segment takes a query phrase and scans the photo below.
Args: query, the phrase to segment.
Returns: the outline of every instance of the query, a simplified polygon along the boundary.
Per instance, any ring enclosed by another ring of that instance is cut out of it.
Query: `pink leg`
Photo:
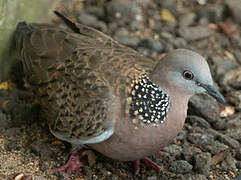
[[[135,169],[134,174],[135,176],[139,174],[140,170],[140,160],[136,160],[135,162],[134,160],[134,167]]]
[[[150,159],[146,157],[142,159],[144,160],[144,161],[147,165],[152,166],[150,167],[154,169],[159,172],[160,172],[161,168],[157,165],[159,164],[157,164]]]
[[[150,159],[146,157],[142,159],[147,165],[151,166],[151,168],[152,168],[159,172],[161,171],[161,168],[154,162]],[[135,162],[134,160],[134,169],[135,167],[134,175],[138,175],[140,171],[140,160],[136,160]]]
[[[73,151],[67,163],[64,165],[57,168],[51,169],[48,170],[49,173],[52,173],[60,171],[66,171],[65,176],[67,178],[71,175],[73,171],[77,171],[80,176],[82,176],[82,169],[81,169],[84,165],[79,159],[79,154],[78,150],[74,150],[76,151]]]
[[[163,157],[167,155],[167,153],[162,151],[158,151],[156,154],[157,157]]]

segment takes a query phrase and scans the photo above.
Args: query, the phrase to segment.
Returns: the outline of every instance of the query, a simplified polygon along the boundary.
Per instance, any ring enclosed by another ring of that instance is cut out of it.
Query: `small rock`
[[[43,176],[34,176],[33,175],[32,180],[45,180],[47,178]]]
[[[204,149],[212,154],[216,154],[221,152],[227,149],[228,147],[228,146],[224,144],[219,142],[220,141],[214,141],[211,145],[203,146],[203,150]]]
[[[213,135],[205,134],[195,133],[191,133],[190,135],[189,133],[188,140],[195,144],[200,145],[209,145],[213,143],[214,141],[214,137]]]
[[[218,136],[218,140],[223,143],[229,146],[232,146],[230,147],[237,149],[235,148],[240,148],[240,143],[234,139],[226,135],[219,134],[221,135]]]
[[[234,104],[236,109],[240,111],[241,109],[241,93],[240,89],[239,91],[234,91],[230,90],[227,94],[228,95],[226,95],[231,103]]]
[[[233,170],[237,168],[236,166],[237,160],[235,160],[232,156],[230,152],[225,159],[221,164],[221,165],[225,171],[229,170]]]
[[[222,21],[225,15],[225,7],[221,3],[219,4],[210,4],[204,8],[201,8],[198,14],[199,18],[199,19],[203,18],[207,19],[209,23],[218,23]]]
[[[226,0],[224,1],[225,3],[228,7],[230,11],[234,17],[237,22],[241,23],[241,1],[230,0]]]
[[[16,143],[16,141],[12,140],[11,141],[7,141],[4,146],[4,148],[8,151],[18,150],[22,148],[20,144]]]
[[[146,48],[160,53],[161,52],[164,50],[164,45],[158,40],[153,39],[151,38],[147,38],[149,39],[144,39],[139,42],[138,47],[141,48]]]
[[[234,50],[234,54],[236,58],[236,59],[240,65],[241,63],[241,51],[238,49],[240,48]],[[241,41],[241,37],[239,35],[238,37],[238,41]],[[237,42],[240,43],[241,43],[241,42]],[[236,35],[237,35],[237,34],[236,33]]]
[[[79,22],[86,25],[91,26],[95,25],[98,21],[96,17],[92,15],[85,13],[81,13],[78,18]]]
[[[6,135],[10,137],[11,136],[16,136],[20,134],[21,133],[21,129],[16,127],[12,127],[14,128],[7,129],[5,133],[6,133]]]
[[[195,170],[200,173],[205,175],[209,175],[210,171],[211,161],[211,154],[207,152],[203,153],[201,153],[197,155],[195,155]]]
[[[184,178],[183,180],[207,180],[206,176],[201,174],[186,174],[185,173]]]
[[[167,40],[177,48],[186,48],[187,46],[187,41],[183,38],[179,37],[175,37],[177,38]]]
[[[115,1],[111,1],[107,4],[106,9],[107,15],[109,22],[114,22],[118,21],[118,24],[132,23],[133,21],[140,20],[142,17],[142,13],[141,9],[136,2],[128,0],[124,0],[120,1],[114,0]]]
[[[173,145],[170,145],[166,147],[163,148],[163,151],[168,153],[172,155],[176,155],[181,153],[182,151],[182,147],[175,144],[171,144]]]
[[[183,149],[182,153],[184,157],[184,159],[188,161],[189,162],[191,162],[193,158],[196,154],[202,153],[202,151],[198,148],[194,146],[188,145],[190,146],[185,146]]]
[[[7,115],[1,112],[0,113],[0,130],[2,130],[7,129],[11,127],[11,123],[9,119],[8,121]]]
[[[193,166],[186,161],[184,160],[180,160],[172,162],[170,166],[170,170],[171,172],[179,174],[180,173],[184,174],[190,172],[192,170]]]
[[[226,130],[227,128],[227,124],[226,120],[222,119],[219,120],[213,123],[213,127],[217,130]]]
[[[231,131],[237,132],[241,132],[241,120],[240,122],[241,113],[235,113],[235,115],[231,118],[228,120],[227,125],[228,127],[227,132],[233,132]]]
[[[83,12],[85,13],[80,14],[80,16],[78,18],[79,22],[86,25],[93,27],[103,32],[107,32],[107,28],[105,24],[106,23],[104,23],[101,21],[100,21],[94,16],[90,14]]]
[[[215,74],[217,77],[221,77],[229,71],[239,66],[238,65],[238,64],[236,60],[235,59],[231,59],[226,57],[216,56],[212,56],[211,55],[210,60],[214,65],[214,67],[215,71],[214,69]],[[219,81],[222,80],[221,78]]]
[[[105,15],[104,10],[102,8],[96,7],[89,7],[85,9],[85,11],[86,13],[94,16],[98,18],[99,19],[103,19]]]
[[[210,123],[213,123],[218,121],[222,118],[219,117],[219,108],[217,103],[215,99],[207,95],[203,94],[193,96],[189,101],[188,107],[188,113],[192,115],[195,115],[203,117],[206,120]]]
[[[125,36],[121,36],[117,38],[116,38],[119,43],[120,41],[120,43],[133,48],[136,48],[138,44],[140,41],[141,40],[135,37]]]
[[[113,174],[111,178],[111,180],[119,180],[119,177],[115,174]]]
[[[239,169],[241,169],[241,161],[239,161],[236,163],[236,167]],[[240,178],[241,180],[241,176],[240,174]]]
[[[181,36],[185,38],[184,39],[192,41],[203,39],[208,37],[213,34],[213,31],[207,27],[201,26],[196,26],[194,27],[188,27],[182,28],[181,26],[178,31]]]
[[[50,160],[53,156],[53,151],[49,148],[47,144],[46,144],[42,142],[37,141],[33,142],[30,146],[31,149],[34,153],[39,154],[42,161]]]
[[[234,69],[233,69],[227,72],[220,81],[220,84],[224,87],[225,87],[227,91],[230,91],[232,88],[233,84],[239,84],[237,83],[241,82],[241,67],[239,67]],[[237,90],[239,90],[238,88]]]
[[[239,160],[241,160],[241,148],[237,148],[236,151],[236,158]]]
[[[188,116],[186,120],[187,123],[189,123],[194,126],[196,125],[204,128],[210,128],[211,126],[207,121],[200,117],[196,116]]]
[[[181,27],[186,27],[191,25],[195,22],[196,16],[196,14],[191,12],[191,13],[186,14],[181,16],[179,20],[179,23]]]
[[[158,180],[157,176],[150,176],[152,177],[147,177],[147,180]]]

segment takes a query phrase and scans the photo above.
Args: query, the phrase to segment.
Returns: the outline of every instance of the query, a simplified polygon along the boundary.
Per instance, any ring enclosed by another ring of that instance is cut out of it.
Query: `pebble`
[[[199,174],[187,174],[183,176],[185,177],[181,180],[207,180],[207,177],[205,175]]]
[[[241,169],[241,161],[237,161],[236,166],[238,169]],[[241,178],[241,177],[240,176],[240,178]]]
[[[140,39],[135,37],[125,36],[121,36],[117,38],[116,38],[119,43],[120,41],[120,43],[130,47],[135,48],[137,47],[140,41]]]
[[[211,4],[205,7],[206,8],[201,8],[199,14],[198,12],[198,17],[199,19],[203,18],[207,19],[209,23],[217,23],[221,22],[226,14],[225,13],[225,8],[223,4],[219,4],[215,3],[217,4]]]
[[[157,176],[150,176],[152,177],[147,177],[147,180],[158,180]]]
[[[215,55],[210,57],[210,61],[215,64],[214,67],[215,67],[215,71],[214,71],[216,76],[218,77],[222,77],[224,75],[229,71],[239,66],[238,65],[238,64],[236,60],[234,59],[227,58],[222,56],[215,56]]]
[[[230,90],[227,94],[228,100],[233,104],[234,104],[236,109],[240,111],[241,111],[241,93],[240,89],[239,91],[232,91]]]
[[[182,152],[184,159],[188,161],[189,162],[193,161],[193,157],[197,154],[199,154],[203,152],[198,148],[194,146],[188,145],[190,146],[186,146],[184,147]]]
[[[230,152],[225,159],[226,160],[222,161],[221,165],[224,170],[233,170],[237,168],[236,166],[237,160],[235,160],[232,156]]]
[[[16,136],[20,134],[21,133],[21,129],[17,127],[12,127],[14,128],[10,128],[5,131],[5,134],[10,137],[12,136]]]
[[[30,146],[31,150],[35,153],[39,155],[40,155],[41,160],[44,161],[49,160],[53,157],[54,157],[53,151],[50,149],[48,145],[42,142],[38,141],[34,141]]]
[[[198,126],[204,128],[210,128],[211,126],[206,120],[202,118],[197,116],[194,116],[190,115],[192,116],[188,116],[186,120],[186,122],[191,124],[193,126]]]
[[[186,27],[191,25],[194,24],[196,17],[197,17],[195,13],[191,12],[192,13],[188,13],[181,16],[179,20],[179,25],[182,27]]]
[[[0,113],[0,130],[2,130],[7,129],[11,127],[11,123],[9,119],[8,121],[7,115],[1,112]]]
[[[151,39],[153,38],[149,38],[147,39],[142,39],[138,44],[138,48],[144,48],[152,50],[160,53],[161,52],[164,50],[164,46],[159,40]]]
[[[212,135],[206,134],[194,133],[190,133],[188,137],[188,140],[195,144],[204,146],[207,145],[212,145],[210,144],[214,143],[214,136]]]
[[[239,160],[241,160],[241,148],[237,148],[236,151],[236,156],[235,157]]]
[[[174,161],[170,164],[170,168],[169,169],[171,172],[179,174],[180,173],[184,174],[190,172],[192,170],[193,166],[186,161],[184,160],[176,160],[178,161]]]
[[[138,6],[136,2],[128,0],[124,0],[120,1],[115,0],[109,2],[106,7],[106,17],[108,17],[108,21],[110,22],[114,22],[118,21],[118,24],[121,24],[130,23],[134,21],[139,20],[139,17],[142,17],[142,12],[140,6]]]
[[[196,154],[194,158],[195,164],[194,168],[198,173],[202,174],[207,175],[209,175],[210,171],[211,163],[211,154],[207,152],[203,152],[205,153],[201,153],[197,155]]]
[[[214,155],[223,151],[227,149],[228,148],[229,148],[228,146],[224,144],[219,142],[220,141],[215,141],[210,145],[202,146],[203,149],[209,152]]]
[[[221,119],[213,123],[213,127],[217,130],[226,130],[227,128],[227,121],[225,119]]]
[[[203,39],[208,37],[212,35],[213,33],[214,32],[207,27],[205,26],[193,26],[195,27],[191,27],[179,28],[178,33],[185,39],[189,41],[193,41]]]
[[[220,120],[219,113],[219,109],[217,101],[213,98],[205,94],[200,94],[192,97],[189,101],[188,108],[189,106],[188,113],[191,115],[195,115],[200,116],[211,124]]]
[[[240,23],[241,23],[241,1],[237,0],[226,0],[224,1],[225,3],[228,7],[230,11],[234,17],[237,22]]]
[[[232,90],[232,84],[239,84],[237,83],[241,81],[241,67],[236,67],[238,68],[233,68],[224,74],[223,78],[220,81],[221,85],[226,88],[227,91]],[[231,84],[231,88],[230,86]]]
[[[221,135],[218,136],[218,140],[223,143],[235,149],[240,147],[240,143],[236,140],[226,135],[219,134]]]
[[[105,15],[104,10],[103,8],[95,7],[89,7],[85,9],[85,12],[90,15],[92,15],[98,18],[99,19],[103,19]]]
[[[96,16],[90,14],[83,12],[85,13],[81,13],[78,18],[79,22],[86,25],[93,27],[103,32],[107,32],[107,28],[105,24],[106,23],[102,23],[104,22],[98,20],[96,17]]]
[[[174,156],[181,153],[182,151],[182,147],[175,144],[171,144],[173,145],[170,145],[166,147],[163,148],[163,151],[169,153],[170,155],[174,155]]]
[[[98,21],[96,17],[92,15],[85,13],[81,13],[78,18],[79,22],[86,25],[91,26],[95,25]]]

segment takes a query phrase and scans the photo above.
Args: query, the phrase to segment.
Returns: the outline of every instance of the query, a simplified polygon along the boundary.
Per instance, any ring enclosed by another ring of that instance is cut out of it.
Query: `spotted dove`
[[[51,132],[55,136],[60,139],[76,145],[86,145],[111,158],[123,161],[137,161],[155,153],[170,143],[177,134],[182,130],[187,112],[187,104],[190,97],[198,93],[207,93],[222,103],[226,101],[214,86],[208,64],[203,57],[192,51],[184,49],[178,49],[168,53],[162,60],[155,60],[144,56],[134,50],[119,43],[103,33],[84,25],[72,22],[56,11],[56,13],[72,30],[66,30],[50,25],[46,25],[19,23],[15,32],[14,39],[17,56],[23,67],[25,82],[33,89],[41,104]]]

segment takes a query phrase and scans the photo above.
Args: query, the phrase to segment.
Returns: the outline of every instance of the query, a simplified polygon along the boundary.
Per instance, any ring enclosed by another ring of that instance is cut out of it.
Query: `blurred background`
[[[74,21],[91,26],[109,35],[121,43],[133,48],[141,53],[151,57],[159,59],[163,57],[165,53],[177,48],[184,48],[191,49],[199,53],[207,59],[217,86],[225,96],[229,106],[220,108],[214,99],[204,95],[194,96],[190,101],[187,121],[183,130],[171,145],[163,149],[168,155],[164,157],[152,157],[164,170],[158,174],[144,164],[141,164],[141,173],[138,177],[133,176],[133,164],[129,162],[121,162],[112,160],[97,153],[97,162],[91,167],[87,166],[83,170],[86,177],[80,178],[75,174],[70,178],[75,180],[100,179],[108,179],[117,180],[121,179],[174,180],[232,180],[240,173],[241,165],[241,54],[241,33],[240,29],[241,19],[241,0],[235,0],[43,0],[39,1],[35,0],[1,0],[0,5],[0,81],[8,80],[6,74],[11,63],[7,57],[10,35],[19,21],[52,23],[61,28],[68,28],[52,13],[55,8]],[[65,143],[55,139],[48,130],[47,125],[43,122],[28,123],[29,119],[36,118],[36,111],[26,112],[22,109],[9,116],[0,111],[0,179],[14,179],[16,175],[22,175],[25,179],[64,179],[60,174],[47,174],[45,170],[61,165],[68,159],[70,146]],[[0,89],[5,88],[4,84],[0,84]]]

